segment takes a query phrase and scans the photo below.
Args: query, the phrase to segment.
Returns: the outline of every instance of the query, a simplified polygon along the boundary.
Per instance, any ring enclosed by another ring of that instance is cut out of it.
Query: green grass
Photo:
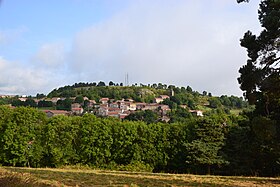
[[[242,111],[242,109],[233,109],[229,111],[231,112],[230,113],[234,115],[239,115]]]
[[[212,109],[207,106],[199,105],[197,105],[196,109],[200,110],[204,112],[210,112]]]
[[[27,168],[1,167],[0,170],[0,187],[5,186],[33,186],[37,187],[46,186],[83,186],[87,187],[102,186],[118,186],[122,187],[135,186],[156,186],[154,187],[167,186],[173,187],[182,186],[238,186],[248,187],[251,186],[280,186],[280,178],[271,178],[249,177],[235,177],[201,175],[179,174],[160,174],[156,173],[134,172],[114,171],[110,171],[86,169],[59,169],[41,168],[37,169]]]

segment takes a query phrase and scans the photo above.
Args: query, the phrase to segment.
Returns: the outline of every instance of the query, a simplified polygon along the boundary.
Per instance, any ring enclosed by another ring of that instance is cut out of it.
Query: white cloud
[[[129,6],[114,16],[82,30],[76,35],[70,48],[67,52],[63,44],[59,42],[43,44],[27,63],[11,62],[2,58],[0,60],[0,93],[12,93],[33,94],[39,92],[47,92],[56,87],[81,81],[89,82],[102,80],[107,82],[111,80],[115,82],[124,82],[124,73],[129,72],[130,83],[163,83],[184,86],[190,85],[194,89],[200,91],[206,90],[214,94],[241,94],[237,84],[238,70],[246,61],[246,51],[239,46],[239,40],[248,29],[258,30],[257,14],[257,6],[251,2],[247,5],[238,6],[235,1],[213,0],[208,2],[201,0],[177,0],[168,1],[162,0],[148,1],[134,1],[130,2]],[[0,44],[4,42],[5,34],[0,33]]]
[[[33,58],[32,61],[34,64],[35,65],[41,67],[47,67],[51,68],[60,69],[60,67],[64,65],[65,59],[65,51],[64,47],[62,43],[52,43],[50,44],[44,44],[38,51]]]
[[[59,81],[61,81],[59,74],[55,73],[49,69],[43,68],[36,68],[29,65],[25,65],[20,62],[9,61],[0,56],[0,72],[1,70],[0,79],[0,93],[3,94],[31,94],[33,95],[39,92],[47,93],[55,87],[53,86],[57,86]]]
[[[125,71],[129,73],[131,82],[141,82],[146,83],[161,82],[181,86],[185,86],[189,85],[200,91],[207,90],[215,94],[240,94],[236,79],[238,76],[238,69],[246,60],[246,55],[243,49],[239,45],[239,40],[247,28],[256,24],[256,20],[255,15],[247,15],[243,12],[236,11],[235,2],[213,1],[207,3],[201,0],[197,1],[138,1],[126,10],[106,21],[93,26],[78,33],[73,43],[70,60],[72,69],[80,75],[75,79],[88,80],[123,81]],[[249,23],[246,20],[254,20]]]

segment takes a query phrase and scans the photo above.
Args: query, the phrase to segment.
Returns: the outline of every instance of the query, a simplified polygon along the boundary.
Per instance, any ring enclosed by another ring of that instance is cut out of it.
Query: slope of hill
[[[118,100],[123,98],[126,99],[130,98],[137,102],[142,102],[151,103],[155,97],[157,97],[160,95],[170,95],[170,101],[179,105],[185,105],[192,109],[198,109],[204,106],[207,106],[211,108],[217,108],[240,109],[245,108],[249,105],[244,101],[242,97],[230,96],[223,95],[219,97],[212,96],[212,94],[205,91],[201,93],[192,90],[191,86],[183,87],[177,87],[173,85],[160,84],[144,85],[142,84],[138,85],[137,84],[130,86],[122,86],[122,83],[119,84],[111,83],[107,86],[102,82],[97,83],[76,83],[71,86],[67,86],[61,87],[57,89],[52,90],[48,95],[49,98],[56,97],[73,97],[82,96],[97,101],[101,98],[106,97],[111,99]]]

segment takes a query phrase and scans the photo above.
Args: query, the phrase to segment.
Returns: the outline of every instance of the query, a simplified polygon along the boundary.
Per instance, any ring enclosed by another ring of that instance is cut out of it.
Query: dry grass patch
[[[21,176],[25,179],[26,175],[29,180],[25,183],[38,184],[37,186],[49,185],[50,186],[81,186],[85,187],[106,186],[118,186],[123,187],[134,186],[132,187],[141,186],[153,186],[157,187],[164,186],[174,187],[183,186],[238,186],[242,187],[261,186],[269,186],[273,187],[280,186],[280,178],[270,178],[248,177],[234,177],[218,176],[200,175],[178,174],[165,174],[157,173],[159,174],[140,172],[107,171],[102,170],[80,169],[61,169],[41,168],[39,169],[6,167],[1,170],[7,172],[6,175],[17,175]]]
[[[41,180],[36,178],[29,173],[27,172],[15,172],[0,168],[0,187],[42,187],[59,186],[58,182],[56,181]]]

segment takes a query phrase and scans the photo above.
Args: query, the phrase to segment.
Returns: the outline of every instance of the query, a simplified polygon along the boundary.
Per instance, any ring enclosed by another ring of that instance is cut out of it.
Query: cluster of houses
[[[125,100],[124,99],[115,101],[111,100],[108,98],[101,98],[100,101],[101,104],[98,107],[96,114],[100,116],[104,116],[115,117],[122,119],[123,119],[127,116],[135,111],[144,110],[150,110],[155,111],[164,119],[166,119],[168,111],[170,111],[170,109],[168,105],[159,104],[164,100],[170,97],[162,94],[160,97],[154,99],[154,103],[149,103],[135,102],[131,99]]]
[[[142,110],[150,110],[158,113],[162,121],[170,121],[167,114],[171,110],[168,105],[162,104],[163,100],[171,98],[167,95],[161,95],[153,99],[153,103],[149,103],[137,102],[131,99],[126,99],[116,100],[108,98],[101,98],[97,104],[95,100],[91,100],[84,96],[83,99],[87,104],[86,108],[92,110],[85,110],[81,104],[75,103],[71,104],[71,111],[59,110],[43,110],[48,117],[59,115],[81,115],[89,112],[94,113],[99,116],[106,117],[115,117],[121,119],[123,119],[130,114],[136,111]],[[53,97],[54,98],[33,99],[37,104],[42,100],[46,101],[50,101],[55,105],[59,100],[63,100],[67,98]],[[199,110],[188,110],[192,113],[197,116],[203,116],[203,112]],[[20,97],[19,100],[26,101],[28,97]],[[75,98],[70,98],[71,100],[75,100]]]
[[[79,103],[74,103],[72,104],[71,105],[71,109],[70,111],[62,110],[43,110],[43,112],[45,112],[48,117],[50,117],[58,115],[81,115],[85,112],[83,106]],[[67,98],[59,97],[54,97],[52,98],[47,98],[37,99],[33,99],[37,105],[41,101],[47,101],[51,102],[55,105],[57,105],[57,102],[60,100],[64,100]],[[88,101],[88,107],[90,108],[94,108],[96,105],[96,101],[94,100],[90,100],[86,97],[83,97],[84,102],[85,101]],[[21,97],[17,99],[23,102],[24,102],[29,98],[27,97]],[[77,98],[74,97],[68,98],[73,101]]]

